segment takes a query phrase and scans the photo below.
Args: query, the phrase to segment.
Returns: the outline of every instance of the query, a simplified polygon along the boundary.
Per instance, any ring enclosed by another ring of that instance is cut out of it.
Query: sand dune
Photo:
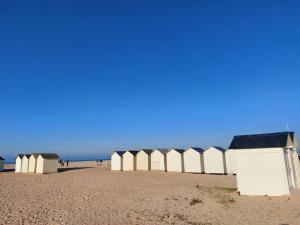
[[[92,225],[101,224],[179,224],[207,225],[230,224],[236,225],[247,224],[296,224],[300,224],[300,191],[289,197],[255,197],[239,196],[234,190],[236,185],[234,176],[188,174],[156,172],[111,172],[107,166],[97,167],[95,162],[79,162],[70,164],[70,168],[61,170],[56,174],[45,175],[31,174],[16,174],[12,172],[6,172],[0,173],[0,224],[60,224]],[[13,166],[5,166],[10,169]]]

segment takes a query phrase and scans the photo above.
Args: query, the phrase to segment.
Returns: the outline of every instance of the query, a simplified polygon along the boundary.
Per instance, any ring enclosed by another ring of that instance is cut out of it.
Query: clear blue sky
[[[178,147],[219,145],[227,147],[235,134],[284,131],[288,122],[290,130],[300,132],[299,84],[300,78],[300,1],[161,1],[152,0],[148,1],[38,1],[8,1],[0,3],[0,155],[11,157],[18,153],[40,151],[57,152],[65,157],[102,156],[114,150],[130,148]]]

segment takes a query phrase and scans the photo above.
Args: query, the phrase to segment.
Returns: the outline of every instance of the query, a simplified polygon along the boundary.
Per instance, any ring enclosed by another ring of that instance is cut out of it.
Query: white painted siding
[[[275,196],[286,195],[290,194],[290,188],[292,184],[289,185],[287,171],[286,162],[284,158],[284,153],[282,148],[269,148],[267,149],[251,149],[235,150],[237,155],[237,183],[238,189],[242,195],[264,195]]]
[[[22,159],[22,168],[21,172],[23,173],[27,173],[28,172],[29,160],[26,156],[23,156]]]
[[[210,148],[205,151],[204,151],[203,155],[204,159],[204,163],[205,173],[209,173],[224,174],[225,172],[225,167],[224,163],[225,159],[225,154],[221,151],[213,147],[210,147]]]
[[[142,170],[147,171],[145,170],[150,170],[150,155],[145,152],[142,150],[138,152],[136,156],[136,169],[138,170]]]
[[[31,173],[35,173],[36,171],[36,159],[32,154],[29,159],[29,163],[28,172]]]
[[[226,169],[228,174],[236,174],[236,154],[235,150],[231,149],[229,149],[225,152],[226,164]]]
[[[37,161],[36,169],[36,173],[38,173],[43,174],[44,172],[44,159],[40,156],[38,156]]]
[[[22,172],[22,159],[18,156],[16,159],[15,168],[15,172],[18,173]]]
[[[162,153],[158,150],[154,150],[151,154],[151,170],[167,171],[166,170],[166,158],[165,154]]]
[[[136,170],[136,156],[131,153],[128,151],[123,154],[123,171],[132,171]]]
[[[114,152],[112,155],[111,160],[111,170],[116,171],[121,171],[122,169],[122,155],[121,157],[118,153]]]
[[[38,156],[37,161],[36,169],[36,173],[44,174],[53,173],[57,173],[58,164],[57,159],[45,159],[41,156]]]
[[[185,172],[197,173],[201,173],[202,172],[201,165],[201,157],[203,157],[204,156],[197,151],[191,148],[190,148],[183,153],[184,163],[184,168]]]
[[[174,150],[170,150],[167,154],[167,171],[170,172],[184,172],[183,163],[183,155],[180,153]]]
[[[52,173],[57,173],[58,164],[57,159],[44,159],[44,169],[43,173],[47,174]]]

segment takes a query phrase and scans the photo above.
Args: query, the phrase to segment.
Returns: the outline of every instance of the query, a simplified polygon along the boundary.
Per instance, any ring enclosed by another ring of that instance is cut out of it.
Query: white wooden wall
[[[224,157],[225,157],[224,153],[212,147],[204,151],[203,155],[204,159],[204,163],[205,173],[209,173],[224,174],[225,172],[225,168],[224,161],[225,161]]]
[[[136,170],[136,158],[133,154],[129,152],[125,152],[123,155],[123,171],[132,171]]]
[[[136,156],[136,169],[139,170],[143,170],[145,171],[150,170],[150,155],[143,151],[139,151]]]
[[[164,171],[166,170],[166,161],[165,157],[166,157],[164,154],[157,150],[154,150],[151,154],[151,170],[155,170]]]
[[[289,186],[293,186],[288,184],[288,179],[292,180],[288,176],[286,160],[285,161],[283,149],[279,148],[269,148],[267,149],[250,149],[234,150],[237,151],[237,181],[238,191],[240,191],[241,195],[264,195],[275,196],[286,195],[290,194]]]
[[[170,172],[183,172],[183,155],[180,153],[174,150],[172,150],[167,153],[167,171]]]
[[[27,173],[28,172],[29,160],[27,157],[23,156],[22,159],[22,167],[21,172],[23,173]]]
[[[121,171],[122,169],[122,157],[118,154],[116,152],[112,154],[111,161],[111,170],[117,171]]]
[[[225,152],[226,164],[226,169],[228,174],[236,174],[236,154],[235,150],[231,149],[230,149]]]
[[[184,162],[184,168],[185,172],[197,173],[201,173],[202,172],[201,165],[201,154],[197,151],[194,150],[190,148],[191,149],[186,150],[183,154]]]
[[[16,173],[20,173],[22,170],[22,159],[18,156],[16,159],[15,167],[15,171]]]

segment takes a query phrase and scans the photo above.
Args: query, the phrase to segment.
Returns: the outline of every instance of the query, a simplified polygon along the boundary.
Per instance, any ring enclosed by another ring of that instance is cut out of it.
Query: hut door
[[[287,174],[288,184],[290,191],[294,190],[293,189],[292,181],[291,176],[292,176],[291,171],[291,169],[289,161],[289,156],[287,150],[288,149],[284,149],[284,159],[285,161]]]

